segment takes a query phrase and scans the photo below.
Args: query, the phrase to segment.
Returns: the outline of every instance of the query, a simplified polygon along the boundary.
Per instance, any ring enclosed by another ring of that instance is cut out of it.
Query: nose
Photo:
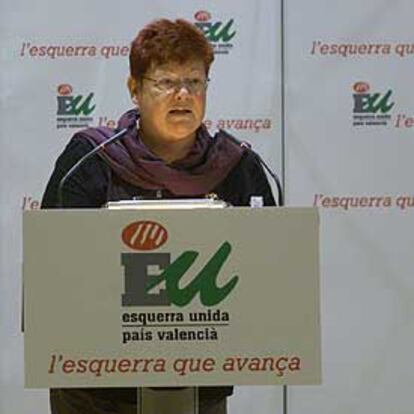
[[[182,83],[176,91],[175,94],[176,99],[183,100],[183,99],[187,99],[189,98],[191,94],[186,84]]]

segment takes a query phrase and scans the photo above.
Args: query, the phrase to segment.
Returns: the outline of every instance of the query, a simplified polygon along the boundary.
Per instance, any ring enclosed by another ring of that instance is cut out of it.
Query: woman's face
[[[140,114],[140,123],[145,135],[160,143],[171,143],[186,139],[193,138],[204,117],[206,101],[206,78],[204,62],[200,60],[192,60],[182,64],[176,63],[170,63],[150,68],[139,84],[131,77],[128,82],[131,93],[136,99]]]

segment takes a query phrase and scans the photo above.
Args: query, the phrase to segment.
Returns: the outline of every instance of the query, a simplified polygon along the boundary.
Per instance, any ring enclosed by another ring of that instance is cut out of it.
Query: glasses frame
[[[190,86],[188,82],[192,79],[185,79],[180,78],[175,80],[167,77],[158,79],[150,78],[152,77],[143,76],[142,79],[147,80],[153,82],[155,87],[161,92],[165,94],[169,94],[178,92],[184,86],[188,92],[192,95],[199,94],[206,91],[208,87],[209,81],[210,83],[210,78],[204,79],[204,84],[203,82],[201,90],[194,91],[194,87]],[[172,81],[176,84],[170,88],[166,88],[159,85],[160,81],[167,79]]]

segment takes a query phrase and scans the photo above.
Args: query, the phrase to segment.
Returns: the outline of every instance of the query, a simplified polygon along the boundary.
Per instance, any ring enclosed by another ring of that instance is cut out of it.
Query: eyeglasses
[[[207,88],[209,80],[208,78],[193,78],[175,79],[164,77],[166,78],[155,79],[148,77],[143,77],[143,79],[153,82],[156,89],[163,93],[168,94],[176,92],[180,90],[184,86],[190,94],[199,94],[205,91]]]

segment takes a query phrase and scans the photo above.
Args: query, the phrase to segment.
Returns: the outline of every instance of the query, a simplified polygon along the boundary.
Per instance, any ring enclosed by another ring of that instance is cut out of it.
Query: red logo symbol
[[[358,82],[354,84],[353,88],[355,92],[360,93],[365,93],[369,91],[370,87],[370,85],[366,82]]]
[[[151,221],[139,221],[130,224],[122,231],[122,241],[129,247],[135,250],[141,250],[145,251],[154,250],[165,244],[168,238],[168,232],[163,226],[158,223]]]
[[[201,11],[196,12],[195,14],[195,18],[196,20],[201,22],[205,22],[211,19],[211,14],[207,11],[199,10]]]
[[[58,94],[62,96],[66,96],[71,94],[73,90],[71,86],[72,85],[66,84],[60,84],[57,88],[57,90]]]

